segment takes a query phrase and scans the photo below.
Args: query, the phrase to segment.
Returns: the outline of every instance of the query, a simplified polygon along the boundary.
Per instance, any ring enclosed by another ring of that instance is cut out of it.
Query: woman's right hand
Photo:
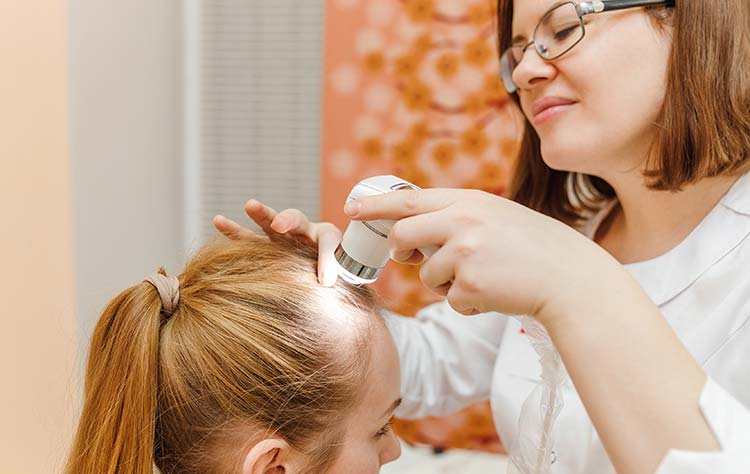
[[[277,213],[274,209],[254,199],[250,199],[244,207],[246,213],[272,240],[286,238],[293,238],[318,248],[318,280],[324,286],[333,286],[337,280],[338,272],[334,256],[334,251],[342,239],[342,233],[334,224],[326,222],[317,223],[311,222],[300,210],[291,208]],[[217,230],[231,239],[252,238],[256,233],[232,220],[221,215],[213,217],[213,223]]]

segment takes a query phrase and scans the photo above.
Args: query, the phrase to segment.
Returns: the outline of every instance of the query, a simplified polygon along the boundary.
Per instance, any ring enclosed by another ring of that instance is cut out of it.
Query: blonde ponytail
[[[151,284],[144,282],[121,293],[105,309],[93,333],[86,376],[84,407],[79,426],[66,468],[65,474],[152,474],[157,403],[158,351],[159,332],[163,317],[161,313],[162,304],[157,292]]]

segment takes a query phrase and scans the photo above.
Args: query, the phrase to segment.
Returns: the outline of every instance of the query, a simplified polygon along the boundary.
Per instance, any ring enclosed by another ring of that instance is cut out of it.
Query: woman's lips
[[[572,100],[559,97],[545,97],[534,104],[533,111],[533,120],[536,125],[540,125],[548,121],[569,109],[569,108],[577,102]]]

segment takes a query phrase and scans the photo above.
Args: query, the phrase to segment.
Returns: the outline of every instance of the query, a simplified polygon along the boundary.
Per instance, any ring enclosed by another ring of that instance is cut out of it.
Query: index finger
[[[455,194],[459,190],[430,188],[421,190],[413,189],[405,189],[378,195],[363,197],[347,203],[344,210],[349,217],[356,220],[377,220],[384,219],[397,220],[443,209],[455,202]]]
[[[276,233],[270,226],[277,214],[275,210],[259,201],[251,199],[246,202],[244,207],[246,214],[270,237]]]

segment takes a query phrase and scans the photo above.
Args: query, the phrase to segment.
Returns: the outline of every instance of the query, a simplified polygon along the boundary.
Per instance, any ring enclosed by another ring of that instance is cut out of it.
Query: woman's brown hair
[[[750,0],[726,0],[719,2],[700,0],[676,0],[676,7],[650,7],[649,12],[659,27],[672,26],[672,46],[668,67],[664,104],[656,123],[656,135],[647,164],[645,175],[650,189],[678,192],[684,186],[704,178],[725,175],[738,175],[750,170],[750,15]],[[570,223],[576,223],[615,195],[613,190],[602,178],[571,172],[553,170],[542,161],[539,138],[529,121],[525,120],[524,132],[510,192],[512,199],[540,212]],[[498,39],[500,53],[511,44],[513,0],[498,0]],[[512,97],[518,103],[518,95]]]
[[[340,282],[332,289],[317,284],[315,250],[289,242],[277,242],[258,237],[241,241],[220,240],[209,244],[194,256],[179,277],[180,300],[174,314],[165,317],[157,290],[149,283],[139,283],[116,296],[102,314],[92,337],[85,385],[84,406],[65,474],[151,474],[154,463],[165,474],[220,473],[238,472],[254,435],[278,436],[307,457],[307,472],[321,474],[337,456],[342,439],[341,420],[359,399],[369,359],[366,340],[375,303],[372,292]],[[351,326],[351,338],[340,332],[340,325]],[[332,318],[339,318],[339,325],[332,324]]]

